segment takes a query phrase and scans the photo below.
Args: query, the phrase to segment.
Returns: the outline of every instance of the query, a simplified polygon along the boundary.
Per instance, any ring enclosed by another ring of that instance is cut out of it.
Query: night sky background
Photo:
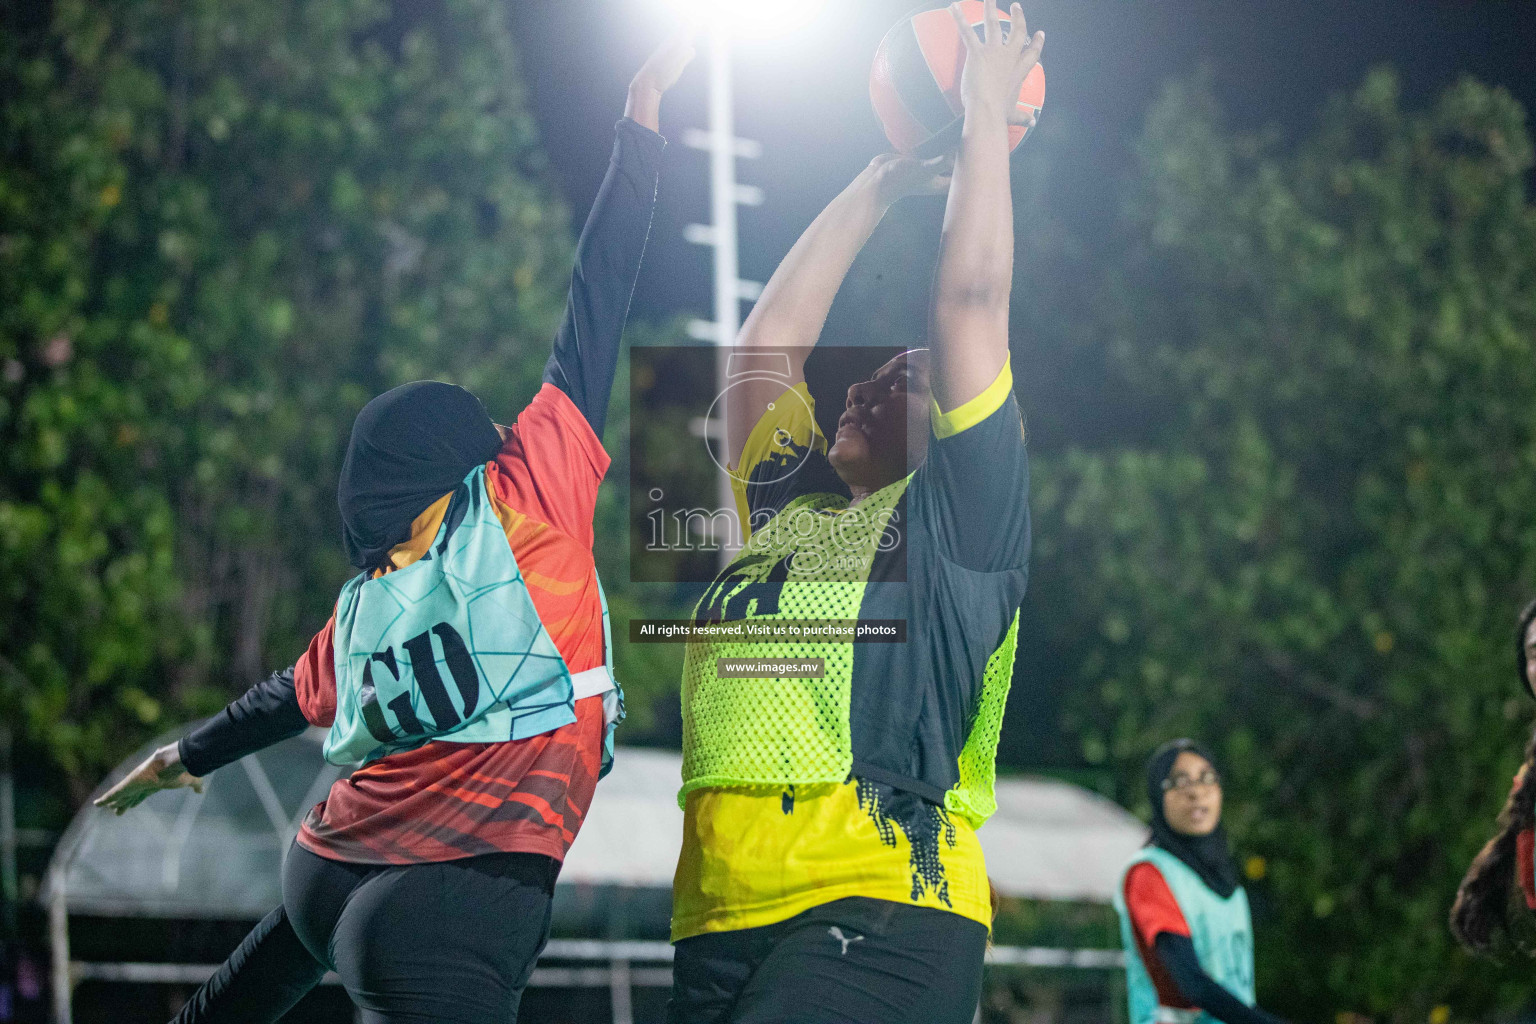
[[[1386,63],[1398,69],[1407,106],[1418,106],[1463,75],[1506,88],[1529,110],[1536,105],[1536,79],[1528,71],[1536,39],[1536,5],[1520,2],[1343,2],[1035,0],[1024,10],[1031,27],[1046,30],[1047,97],[1039,133],[1024,148],[1041,150],[1050,167],[1048,194],[1053,210],[1085,238],[1112,227],[1132,142],[1149,104],[1166,82],[1206,71],[1234,129],[1277,127],[1289,136],[1309,127],[1327,96],[1356,87],[1370,68]],[[742,276],[762,282],[820,208],[885,145],[867,96],[869,63],[882,34],[915,6],[910,0],[844,0],[829,4],[804,27],[777,39],[739,41],[734,52],[737,133],[764,144],[762,158],[738,161],[738,179],[766,190],[764,206],[740,208],[740,245]],[[559,189],[578,224],[597,193],[628,79],[673,20],[666,0],[597,0],[583,4],[525,0],[510,7],[528,83]],[[660,202],[632,315],[656,321],[680,312],[709,315],[709,253],[681,240],[682,225],[708,219],[707,155],[680,145],[681,129],[706,126],[706,55],[703,51],[663,106],[662,131],[674,141],[660,187]]]

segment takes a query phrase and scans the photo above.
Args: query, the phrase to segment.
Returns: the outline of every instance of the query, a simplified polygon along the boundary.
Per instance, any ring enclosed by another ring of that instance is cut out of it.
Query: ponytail
[[[1450,916],[1450,926],[1458,942],[1471,953],[1496,957],[1501,950],[1511,945],[1523,952],[1533,952],[1525,944],[1511,937],[1508,911],[1517,869],[1517,843],[1519,833],[1536,825],[1536,732],[1527,745],[1521,775],[1497,819],[1498,831],[1485,845],[1472,862],[1459,888]]]
[[[1495,957],[1510,947],[1531,956],[1536,950],[1529,938],[1529,929],[1512,929],[1509,911],[1518,868],[1517,844],[1520,833],[1536,825],[1536,732],[1526,746],[1523,766],[1515,785],[1497,819],[1498,831],[1473,860],[1459,888],[1450,916],[1450,927],[1458,942],[1471,953]],[[1517,663],[1521,688],[1529,693],[1524,638],[1536,616],[1536,601],[1521,612],[1517,634]]]

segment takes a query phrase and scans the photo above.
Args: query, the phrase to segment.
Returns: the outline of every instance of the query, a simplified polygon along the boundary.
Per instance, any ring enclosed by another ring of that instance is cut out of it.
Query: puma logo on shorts
[[[846,955],[850,944],[864,939],[864,935],[856,934],[847,937],[840,928],[836,926],[831,926],[828,930],[830,935],[841,943],[841,955]]]

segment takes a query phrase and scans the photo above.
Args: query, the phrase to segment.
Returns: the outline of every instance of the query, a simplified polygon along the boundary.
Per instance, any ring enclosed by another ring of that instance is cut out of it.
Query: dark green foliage
[[[1401,110],[1391,75],[1375,74],[1294,147],[1232,134],[1200,87],[1174,88],[1154,109],[1141,144],[1124,239],[1072,243],[1038,195],[1021,193],[1021,276],[1032,288],[1015,315],[1058,333],[1059,366],[1014,359],[1023,389],[1042,379],[1075,396],[1117,395],[1110,425],[1036,448],[1033,629],[1071,684],[1066,722],[1084,764],[1116,780],[1117,796],[1136,807],[1142,758],[1161,740],[1187,732],[1214,746],[1228,774],[1231,833],[1254,876],[1261,1002],[1302,1021],[1359,1013],[1380,1020],[1475,1019],[1513,1010],[1528,995],[1533,964],[1477,964],[1453,948],[1444,920],[1459,876],[1489,832],[1530,729],[1532,705],[1518,690],[1509,638],[1516,610],[1536,589],[1536,217],[1526,193],[1533,159],[1522,112],[1506,94],[1464,82],[1422,113]],[[267,669],[285,664],[323,621],[346,571],[338,540],[333,484],[352,415],[371,394],[417,376],[466,384],[504,421],[532,395],[566,288],[570,225],[549,190],[500,5],[487,0],[188,0],[0,5],[0,712],[83,793],[123,753],[169,723],[218,706]],[[630,616],[686,615],[687,600],[668,589],[623,586],[629,518],[612,483],[598,506],[599,551],[619,633]],[[658,738],[674,727],[680,647],[620,651],[636,727]],[[622,377],[608,435],[615,484],[628,483]],[[1111,380],[1068,381],[1067,360],[1094,367],[1107,351]],[[636,445],[660,449],[679,425],[641,422]],[[1084,274],[1083,252],[1108,258]]]
[[[1529,731],[1532,707],[1514,674],[1511,640],[1515,614],[1536,587],[1536,221],[1525,188],[1533,157],[1522,111],[1507,94],[1464,81],[1423,113],[1401,110],[1394,76],[1381,71],[1327,109],[1317,130],[1291,149],[1228,133],[1203,88],[1175,87],[1155,106],[1140,145],[1125,254],[1115,259],[1093,316],[1122,385],[1146,404],[1144,437],[1040,459],[1036,479],[1036,594],[1052,594],[1041,629],[1067,639],[1078,682],[1068,718],[1086,760],[1113,769],[1122,801],[1137,806],[1141,761],[1160,740],[1187,733],[1215,747],[1229,777],[1229,825],[1241,855],[1255,860],[1261,1004],[1305,1020],[1328,1020],[1345,1011],[1393,1021],[1422,1021],[1443,1004],[1459,1019],[1517,1007],[1530,991],[1531,963],[1500,971],[1456,950],[1444,922],[1460,875],[1492,828]]]
[[[212,710],[273,666],[286,665],[323,621],[346,573],[333,488],[352,416],[371,395],[412,377],[446,378],[475,390],[495,418],[509,420],[534,392],[566,287],[570,253],[568,220],[541,180],[543,163],[501,6],[488,0],[325,0],[289,5],[246,0],[93,3],[57,0],[49,17],[11,7],[0,35],[4,130],[0,162],[0,623],[0,714],[16,716],[82,787],[150,731],[196,710]]]

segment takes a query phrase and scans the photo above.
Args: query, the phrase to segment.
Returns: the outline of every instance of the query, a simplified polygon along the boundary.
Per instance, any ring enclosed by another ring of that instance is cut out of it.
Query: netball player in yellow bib
[[[993,761],[1011,670],[1028,557],[1027,457],[1009,361],[1008,314],[1013,245],[1008,153],[1020,82],[1038,60],[1044,34],[1029,37],[1016,4],[1008,40],[991,7],[978,32],[962,25],[964,132],[949,181],[944,166],[881,156],[821,213],[778,268],[742,332],[740,346],[788,370],[732,386],[726,412],[739,509],[752,532],[742,553],[717,577],[695,612],[698,622],[883,620],[903,624],[905,642],[852,644],[831,640],[758,644],[690,643],[683,678],[685,836],[674,888],[675,981],[668,1019],[674,1022],[971,1021],[977,1002],[990,915],[985,863],[974,831],[993,810]],[[818,430],[803,366],[844,276],[888,206],[905,195],[940,192],[948,185],[948,201],[931,306],[928,348],[898,354],[851,388],[831,444]],[[717,669],[725,657],[820,659],[822,673],[812,678],[731,679]]]

